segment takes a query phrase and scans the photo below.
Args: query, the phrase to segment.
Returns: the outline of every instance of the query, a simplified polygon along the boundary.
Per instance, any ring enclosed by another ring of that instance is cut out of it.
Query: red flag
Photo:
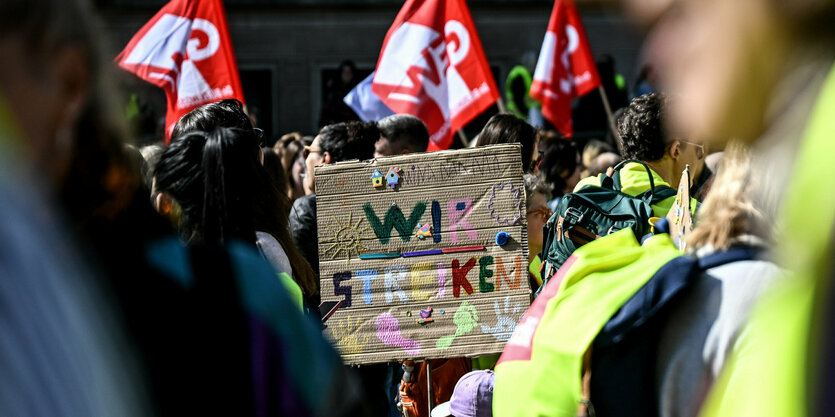
[[[464,0],[407,0],[397,16],[384,41],[372,85],[372,90],[390,109],[399,114],[408,113],[420,118],[427,126],[430,134],[429,151],[447,149],[451,144],[453,134],[496,101],[499,95],[469,12]]]
[[[143,79],[164,89],[166,93],[168,104],[166,119],[166,142],[170,139],[171,130],[180,117],[201,105],[233,97],[243,102],[243,93],[228,31],[224,9],[220,0],[171,0],[133,37],[125,48],[116,58],[118,65]]]
[[[580,17],[575,5],[572,0],[556,0],[537,64],[530,92],[531,97],[542,103],[542,115],[564,135],[570,137],[573,133],[571,117],[571,98],[582,96],[601,85],[600,80]]]

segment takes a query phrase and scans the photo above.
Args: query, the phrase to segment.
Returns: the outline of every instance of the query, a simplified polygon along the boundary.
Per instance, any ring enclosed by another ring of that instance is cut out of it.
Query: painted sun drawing
[[[336,259],[344,251],[347,257],[346,262],[350,262],[352,251],[357,257],[362,253],[369,249],[362,244],[362,240],[374,239],[374,236],[364,236],[363,234],[371,230],[370,226],[360,227],[364,219],[360,218],[355,225],[353,222],[353,213],[350,213],[348,223],[343,223],[337,218],[333,216],[333,222],[326,225],[334,235],[323,242],[330,245],[322,251],[324,255],[331,253],[330,259]]]

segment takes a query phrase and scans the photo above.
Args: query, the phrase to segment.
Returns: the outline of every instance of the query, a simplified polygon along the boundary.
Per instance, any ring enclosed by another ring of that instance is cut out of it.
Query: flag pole
[[[464,146],[466,148],[470,147],[469,146],[469,140],[464,132],[463,127],[457,131],[457,136]]]
[[[598,91],[600,94],[602,100],[609,124],[609,127],[613,135],[613,137],[619,144],[620,138],[608,100],[602,82],[598,87]]]
[[[499,113],[506,113],[507,111],[504,103],[502,97],[501,99],[501,95],[497,100],[498,110],[499,108]]]
[[[431,414],[434,404],[433,397],[432,373],[431,366],[431,360],[427,359],[425,361],[426,366],[427,386],[427,393],[428,407]]]

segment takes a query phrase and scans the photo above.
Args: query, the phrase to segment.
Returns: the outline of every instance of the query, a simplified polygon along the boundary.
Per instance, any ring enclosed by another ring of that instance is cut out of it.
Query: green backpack
[[[574,193],[567,194],[561,199],[557,210],[545,225],[543,234],[542,271],[543,283],[540,290],[576,249],[585,244],[619,230],[630,228],[638,238],[649,233],[650,227],[648,222],[653,213],[651,206],[676,194],[676,189],[663,185],[656,187],[649,167],[639,160],[629,159],[618,164],[612,177],[600,174],[600,186],[586,186]],[[620,169],[628,162],[640,163],[646,169],[650,184],[650,189],[636,197],[621,192]]]

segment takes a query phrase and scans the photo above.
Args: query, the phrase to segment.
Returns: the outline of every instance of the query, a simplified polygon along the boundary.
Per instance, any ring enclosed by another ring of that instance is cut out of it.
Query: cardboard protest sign
[[[528,279],[526,205],[519,144],[388,157],[365,162],[353,161],[316,167],[317,214],[322,302],[342,300],[343,304],[328,321],[325,333],[349,364],[375,363],[412,358],[436,358],[483,355],[501,352],[525,310],[529,307],[531,290]]]
[[[666,217],[670,226],[670,237],[683,253],[686,248],[685,238],[689,233],[692,227],[692,216],[690,204],[690,179],[689,164],[682,173],[675,201]]]

